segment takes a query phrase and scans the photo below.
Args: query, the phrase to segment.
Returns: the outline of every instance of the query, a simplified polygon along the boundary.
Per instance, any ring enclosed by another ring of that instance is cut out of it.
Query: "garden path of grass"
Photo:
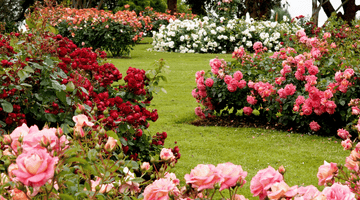
[[[131,58],[115,59],[107,59],[118,67],[125,77],[128,66],[149,70],[154,61],[163,58],[170,67],[171,72],[167,74],[168,82],[160,84],[166,89],[167,94],[160,92],[153,98],[151,108],[158,110],[159,119],[150,125],[149,130],[152,134],[165,131],[169,135],[165,142],[165,147],[174,147],[175,140],[180,149],[181,158],[173,170],[179,179],[183,180],[184,175],[189,173],[197,164],[212,164],[216,166],[218,163],[231,162],[241,166],[248,173],[246,186],[238,191],[249,199],[258,199],[252,197],[249,187],[251,179],[260,169],[266,168],[270,165],[276,169],[282,165],[286,168],[285,179],[289,186],[296,185],[313,185],[318,186],[318,180],[316,176],[319,166],[323,164],[325,160],[329,162],[344,163],[348,152],[342,150],[339,139],[290,133],[271,130],[252,128],[206,127],[197,127],[187,123],[197,118],[193,111],[198,105],[190,93],[195,86],[195,72],[201,70],[209,71],[209,60],[217,56],[226,60],[231,61],[231,54],[187,54],[146,51],[152,46],[148,44],[138,44],[131,53]],[[318,187],[321,191],[324,187]]]

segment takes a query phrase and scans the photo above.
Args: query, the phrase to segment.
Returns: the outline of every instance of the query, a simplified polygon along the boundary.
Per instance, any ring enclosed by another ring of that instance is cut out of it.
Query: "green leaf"
[[[106,132],[107,135],[113,138],[117,141],[117,143],[121,148],[121,143],[119,139],[117,134],[113,131],[110,130]]]
[[[59,194],[60,199],[67,200],[74,200],[76,199],[71,196],[72,195],[64,194]]]
[[[51,80],[52,84],[52,86],[54,89],[59,91],[66,90],[66,86],[61,84],[57,81],[53,80]]]
[[[24,71],[31,73],[32,73],[36,72],[29,66],[26,66],[24,69]]]
[[[46,113],[45,116],[46,120],[50,122],[57,122],[57,120],[54,114]]]
[[[87,164],[87,161],[85,159],[76,157],[71,157],[73,158],[69,158],[67,161],[67,163],[69,163],[78,162],[83,164]]]
[[[127,142],[122,136],[120,139],[121,143],[125,146],[127,146],[128,143]]]
[[[44,62],[46,65],[51,66],[54,64],[53,60],[49,58],[46,58]]]
[[[20,78],[20,81],[24,81],[25,79],[29,77],[29,73],[28,75],[24,70],[19,70],[18,73],[17,73]]]
[[[56,91],[56,95],[59,99],[59,100],[65,104],[67,104],[66,99],[66,93],[63,91]]]
[[[3,107],[4,112],[10,113],[13,112],[13,108],[12,104],[4,100],[2,101],[5,101],[1,103],[2,109]]]
[[[340,100],[339,104],[340,103],[343,107],[344,106],[346,102],[344,100]]]
[[[141,178],[135,178],[130,180],[133,182],[140,183],[141,183],[145,180]]]
[[[27,83],[22,83],[20,84],[21,86],[30,87],[31,88],[33,86]]]

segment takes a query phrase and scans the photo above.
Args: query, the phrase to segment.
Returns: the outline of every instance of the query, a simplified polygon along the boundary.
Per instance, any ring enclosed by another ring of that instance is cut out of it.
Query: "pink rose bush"
[[[240,117],[250,118],[254,117],[249,108],[256,110],[258,120],[278,122],[287,127],[295,128],[301,132],[315,132],[319,134],[332,134],[343,125],[351,121],[354,117],[349,113],[343,112],[346,108],[345,102],[357,97],[360,83],[355,68],[359,62],[353,59],[350,52],[357,48],[350,45],[340,48],[349,55],[347,60],[339,51],[339,47],[333,48],[332,42],[341,43],[338,39],[329,33],[338,31],[330,27],[325,27],[333,31],[326,31],[316,37],[307,36],[304,30],[300,30],[294,35],[289,36],[289,41],[271,55],[265,54],[266,50],[261,42],[255,42],[253,46],[254,54],[249,54],[242,48],[234,49],[233,56],[236,60],[229,63],[217,58],[210,60],[211,72],[204,73],[196,78],[196,87],[192,93],[197,102],[202,105],[201,111],[197,107],[196,114],[202,118],[214,113],[228,114],[227,110],[233,110],[232,112]],[[210,87],[201,83],[212,78],[214,83]],[[360,111],[357,107],[352,106],[352,115],[358,115]],[[348,38],[358,37],[358,33],[351,32],[349,27]],[[327,123],[328,121],[335,119],[338,123]],[[359,27],[355,27],[352,31],[358,31]],[[329,65],[334,66],[329,69]]]

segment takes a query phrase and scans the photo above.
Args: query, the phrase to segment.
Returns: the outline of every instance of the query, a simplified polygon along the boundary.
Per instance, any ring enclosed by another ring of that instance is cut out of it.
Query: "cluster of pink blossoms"
[[[319,185],[325,185],[329,183],[333,185],[330,187],[325,187],[323,191],[321,192],[313,185],[298,187],[297,185],[291,187],[287,185],[283,179],[284,168],[279,168],[279,172],[270,166],[267,168],[259,171],[252,179],[250,185],[251,192],[252,192],[254,197],[259,195],[259,199],[262,200],[267,197],[274,200],[283,199],[306,200],[310,200],[317,199],[321,200],[330,199],[340,199],[355,200],[355,195],[347,185],[343,185],[338,183],[334,183],[334,177],[337,173],[338,169],[335,163],[330,163],[324,162],[324,165],[320,166],[319,170],[317,175],[319,179]]]

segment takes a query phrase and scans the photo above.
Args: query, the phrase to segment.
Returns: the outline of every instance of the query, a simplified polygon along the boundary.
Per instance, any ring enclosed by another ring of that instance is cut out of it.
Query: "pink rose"
[[[230,83],[233,78],[229,75],[225,75],[224,81],[226,84],[230,84]]]
[[[252,96],[248,95],[247,98],[247,102],[252,105],[255,105],[257,102],[256,98]]]
[[[336,175],[338,171],[337,164],[335,163],[327,163],[325,160],[323,165],[320,166],[318,171],[317,176],[319,180],[318,184],[321,185],[325,185],[328,183],[332,183],[334,182],[333,177],[334,179],[334,175]]]
[[[311,130],[316,132],[316,131],[320,130],[321,127],[317,122],[313,121],[309,124]]]
[[[245,196],[237,194],[235,194],[233,198],[233,200],[247,200],[249,199],[245,198]]]
[[[24,185],[34,187],[39,187],[43,185],[50,179],[54,176],[55,165],[58,161],[58,157],[51,157],[49,153],[44,149],[34,149],[23,154],[17,157],[16,162],[18,166],[19,170],[13,170],[13,174],[17,177],[15,178],[24,184]]]
[[[339,129],[337,132],[338,136],[345,140],[346,139],[351,137],[350,133],[348,133],[350,132],[344,129]]]
[[[357,106],[353,106],[352,109],[352,115],[359,115],[360,114],[360,110]]]
[[[170,149],[165,148],[163,148],[160,153],[160,156],[161,160],[168,161],[172,161],[175,159],[175,155],[174,157],[172,150],[169,148]]]
[[[240,71],[236,71],[233,76],[234,76],[234,79],[238,81],[240,81],[243,77],[243,75]]]
[[[239,165],[234,165],[233,163],[227,162],[228,163],[218,164],[216,168],[220,171],[221,175],[224,179],[221,183],[221,187],[220,187],[219,191],[230,188],[234,186],[236,186],[237,183],[240,183],[241,186],[246,183],[245,177],[247,176],[247,172],[243,171],[242,167]]]
[[[16,179],[14,174],[13,173],[14,170],[18,170],[19,169],[17,165],[17,164],[12,163],[12,164],[9,165],[8,170],[8,174],[11,181],[15,181]]]
[[[262,200],[268,195],[268,191],[271,187],[274,184],[283,180],[283,177],[280,173],[270,166],[268,168],[260,170],[252,179],[250,185],[251,193],[252,193],[254,197],[259,195],[259,199]]]
[[[314,197],[319,196],[321,193],[315,186],[311,185],[304,187],[299,187],[298,190],[297,190],[300,195],[302,195],[303,199],[306,200],[312,200],[313,198]]]
[[[205,85],[208,87],[212,87],[214,83],[213,79],[209,78],[207,78],[205,82]]]
[[[139,183],[134,182],[130,181],[126,181],[125,183],[121,183],[120,181],[119,192],[122,193],[127,193],[132,192],[130,193],[136,192],[136,193],[140,192],[140,187]]]
[[[331,33],[327,32],[325,32],[323,36],[324,39],[330,38],[331,37]]]
[[[349,68],[345,70],[343,74],[344,78],[349,79],[353,76],[355,72],[354,71],[353,69]]]
[[[29,134],[30,130],[34,131],[38,130],[37,126],[32,126],[30,129],[25,123],[21,126],[17,127],[10,135],[12,141],[10,146],[16,154],[17,152],[17,147],[21,146],[20,142],[18,140],[20,137],[23,138],[28,134]]]
[[[194,169],[192,169],[190,174],[186,174],[185,177],[186,184],[191,184],[192,188],[197,188],[198,192],[204,189],[213,189],[216,183],[220,183],[224,180],[221,176],[221,172],[217,169],[216,170],[215,166],[210,164],[206,165],[202,164],[198,164]]]
[[[100,187],[99,192],[99,193],[103,193],[101,194],[109,192],[114,187],[113,184],[103,184],[98,187]],[[96,176],[96,181],[90,180],[91,184],[91,189],[94,193],[96,191],[96,187],[100,184],[101,178],[97,177]]]
[[[351,192],[350,188],[348,186],[339,184],[338,183],[334,183],[331,187],[327,187],[321,192],[325,195],[327,200],[355,200],[355,194]]]
[[[247,82],[245,80],[241,80],[237,83],[237,87],[240,89],[244,88],[245,86],[246,88]]]
[[[169,194],[171,195],[178,196],[180,193],[179,189],[176,186],[171,180],[163,178],[156,180],[151,184],[146,187],[143,194],[144,196],[144,200],[168,200],[170,199]]]
[[[30,151],[34,148],[39,148],[37,149],[45,148],[41,146],[41,142],[47,141],[47,142],[52,148],[54,150],[58,151],[60,148],[61,144],[67,144],[68,142],[65,135],[61,136],[59,142],[59,138],[56,135],[57,128],[45,128],[41,130],[42,131],[36,130],[32,131],[23,138],[23,149],[25,152]]]
[[[251,107],[244,107],[243,110],[244,114],[250,116],[252,114],[253,110]]]
[[[228,91],[231,92],[235,92],[237,88],[238,87],[231,84],[228,84],[227,87]]]
[[[94,125],[95,124],[89,121],[87,116],[83,114],[81,114],[79,115],[73,116],[73,121],[76,123],[75,126],[79,126],[82,127],[86,126],[90,126],[90,127]]]
[[[105,150],[109,152],[113,151],[117,144],[117,140],[116,140],[112,137],[108,137],[108,140],[104,147]]]
[[[150,165],[149,162],[143,162],[140,168],[145,171],[146,171],[150,169]]]
[[[166,172],[164,176],[166,178],[172,181],[175,185],[179,185],[180,184],[180,180],[178,179],[177,178],[175,174],[174,173],[170,173]]]
[[[280,181],[282,182],[277,182],[272,185],[271,188],[271,192],[268,192],[268,197],[270,197],[270,199],[279,199],[282,197],[290,198],[294,197],[297,193],[297,186],[294,186],[290,188],[284,181]]]
[[[349,139],[347,139],[343,141],[342,140],[341,144],[344,148],[344,150],[350,150],[352,147],[352,141]]]

